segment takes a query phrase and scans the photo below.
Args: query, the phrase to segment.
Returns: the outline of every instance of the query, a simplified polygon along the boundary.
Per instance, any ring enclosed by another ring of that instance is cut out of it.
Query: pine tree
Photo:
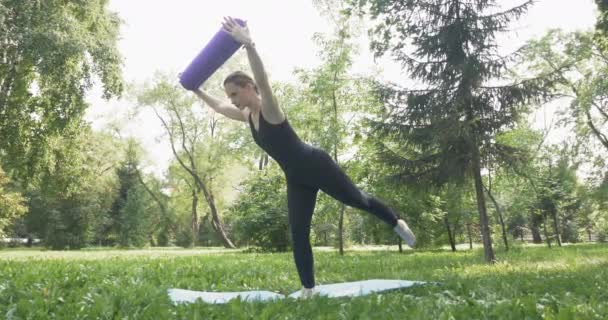
[[[372,39],[371,47],[377,57],[389,51],[408,72],[408,76],[425,84],[422,88],[406,89],[393,85],[379,85],[378,94],[392,113],[386,121],[377,122],[375,126],[387,140],[381,148],[381,157],[399,172],[396,178],[409,183],[431,182],[439,187],[449,182],[464,183],[473,178],[476,194],[486,261],[495,261],[489,227],[481,173],[484,159],[491,158],[493,163],[513,163],[522,155],[517,149],[497,142],[495,138],[497,134],[514,126],[529,104],[540,100],[554,79],[547,77],[524,80],[514,83],[506,79],[509,63],[517,56],[501,57],[497,49],[496,34],[508,31],[508,24],[526,12],[534,1],[529,1],[505,11],[498,11],[497,0],[410,0],[400,1],[360,0],[351,2],[350,15],[356,8],[361,13],[368,13],[376,24],[370,32]]]
[[[126,226],[124,223],[125,208],[127,205],[129,200],[129,196],[139,183],[137,173],[138,162],[134,153],[134,146],[130,143],[128,144],[126,160],[116,170],[119,185],[118,192],[110,210],[109,219],[107,223],[105,232],[107,239],[111,242],[117,241],[123,245],[122,233],[124,235]]]

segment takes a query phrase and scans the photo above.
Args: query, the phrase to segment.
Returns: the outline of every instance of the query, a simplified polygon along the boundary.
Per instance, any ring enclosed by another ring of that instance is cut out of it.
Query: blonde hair
[[[229,83],[232,83],[239,86],[240,87],[244,87],[248,84],[252,84],[257,94],[258,92],[259,94],[257,86],[254,81],[250,76],[245,73],[241,71],[235,71],[226,77],[223,84],[224,86]]]

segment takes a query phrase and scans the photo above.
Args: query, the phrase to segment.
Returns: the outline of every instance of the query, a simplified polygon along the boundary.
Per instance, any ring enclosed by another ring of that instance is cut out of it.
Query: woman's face
[[[252,98],[252,92],[255,92],[250,84],[247,84],[244,88],[234,83],[230,82],[225,85],[225,91],[228,97],[234,105],[241,109],[248,107],[250,102]]]

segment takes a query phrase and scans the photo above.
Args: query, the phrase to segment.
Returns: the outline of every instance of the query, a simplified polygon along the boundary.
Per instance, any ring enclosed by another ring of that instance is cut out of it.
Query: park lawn
[[[288,299],[262,303],[252,303],[235,300],[225,305],[212,305],[201,302],[173,306],[167,294],[168,287],[207,291],[268,290],[287,294],[300,289],[291,253],[264,253],[224,252],[220,250],[93,250],[73,252],[60,252],[0,249],[0,319],[9,319],[608,319],[608,244],[583,244],[550,249],[545,247],[516,247],[507,252],[497,251],[499,262],[495,265],[484,264],[482,250],[461,251],[454,253],[447,251],[350,251],[341,257],[336,252],[319,251],[315,253],[317,284],[370,279],[397,279],[432,281],[437,283],[385,293],[353,298],[333,298],[315,297],[309,300]]]

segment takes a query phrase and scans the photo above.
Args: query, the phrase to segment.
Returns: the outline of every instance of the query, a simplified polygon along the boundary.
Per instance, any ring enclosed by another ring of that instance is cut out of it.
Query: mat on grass
[[[197,291],[181,289],[168,289],[169,296],[174,303],[192,303],[201,298],[202,302],[217,304],[226,303],[235,298],[239,298],[243,301],[269,301],[279,299],[283,299],[287,297],[294,298],[300,297],[300,290],[292,293],[287,296],[282,294],[269,291],[251,291],[229,292],[215,292]],[[405,288],[426,283],[422,281],[390,280],[375,279],[360,281],[319,285],[315,287],[315,293],[320,296],[331,297],[351,297],[367,295],[373,293]]]

